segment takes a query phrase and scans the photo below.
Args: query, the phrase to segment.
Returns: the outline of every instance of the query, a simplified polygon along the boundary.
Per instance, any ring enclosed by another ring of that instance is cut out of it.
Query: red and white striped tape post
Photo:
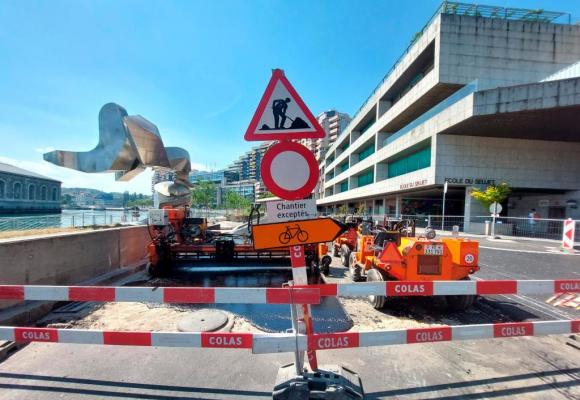
[[[566,280],[488,280],[466,281],[409,281],[401,282],[395,281],[379,282],[346,283],[315,285],[309,285],[310,288],[315,287],[319,288],[321,296],[358,297],[373,295],[378,295],[390,297],[427,296],[460,295],[504,295],[517,294],[521,295],[532,294],[550,294],[565,292],[580,293],[580,279],[570,279]]]
[[[575,233],[575,227],[576,221],[569,218],[564,221],[563,231],[562,248],[569,251],[574,251]]]
[[[52,286],[30,285],[0,285],[0,300],[29,300],[62,301],[122,302],[180,303],[201,303],[205,304],[222,303],[255,304],[320,304],[319,288],[294,287],[280,288],[215,288],[193,287],[113,287],[91,286]]]
[[[291,246],[289,249],[293,275],[293,280],[295,285],[306,286],[308,285],[304,247],[300,245],[296,246]],[[300,321],[298,321],[298,333],[305,334],[312,334],[314,333],[310,307],[308,304],[302,304],[302,307],[296,307],[298,318],[303,320],[304,324],[304,327],[300,326]],[[315,350],[307,350],[307,355],[310,366],[312,370],[317,370],[318,366],[316,354]],[[297,365],[297,370],[302,369],[301,366]]]
[[[367,332],[344,332],[324,334],[295,335],[291,334],[212,332],[208,333],[202,332],[195,333],[185,332],[140,332],[18,327],[0,327],[0,340],[12,341],[24,343],[33,342],[46,342],[80,344],[169,347],[200,348],[242,349],[251,349],[254,354],[293,352],[322,350],[425,343],[466,340],[488,339],[580,333],[580,320],[556,320],[550,321],[520,322],[455,326],[443,326]]]

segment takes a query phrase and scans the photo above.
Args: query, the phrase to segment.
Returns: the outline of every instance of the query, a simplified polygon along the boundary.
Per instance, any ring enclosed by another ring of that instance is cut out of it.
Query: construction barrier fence
[[[381,295],[389,297],[467,295],[512,295],[574,293],[580,293],[580,278],[567,280],[488,280],[466,281],[410,281],[400,282],[396,281],[326,284],[302,286],[291,286],[280,288],[261,288],[243,287],[233,288],[211,287],[119,287],[97,286],[52,286],[30,285],[0,285],[0,300],[86,301],[103,302],[191,303],[206,304],[220,303],[255,304],[319,304],[321,297],[329,296],[350,297],[360,297],[372,295]]]
[[[524,322],[447,326],[378,331],[345,332],[322,334],[296,334],[292,333],[270,334],[265,333],[179,332],[143,332],[42,328],[0,327],[0,340],[12,341],[21,343],[40,342],[104,345],[210,348],[235,349],[251,349],[253,354],[277,353],[314,350],[323,350],[409,344],[484,339],[488,339],[580,333],[580,320],[556,320],[552,321]]]

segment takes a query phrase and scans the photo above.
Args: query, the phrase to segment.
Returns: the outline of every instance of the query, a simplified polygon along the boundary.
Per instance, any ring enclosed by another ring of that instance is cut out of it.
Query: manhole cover
[[[228,314],[222,311],[213,309],[203,309],[191,313],[177,323],[177,329],[182,332],[206,332],[215,331],[225,326],[228,321]]]

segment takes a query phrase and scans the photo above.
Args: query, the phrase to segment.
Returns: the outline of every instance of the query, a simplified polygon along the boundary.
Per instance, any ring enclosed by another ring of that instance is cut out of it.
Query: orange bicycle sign
[[[268,224],[254,225],[252,229],[253,243],[256,250],[314,243],[328,242],[333,240],[343,232],[347,228],[344,224],[331,218],[316,218],[318,219],[303,220],[292,223],[285,222]]]

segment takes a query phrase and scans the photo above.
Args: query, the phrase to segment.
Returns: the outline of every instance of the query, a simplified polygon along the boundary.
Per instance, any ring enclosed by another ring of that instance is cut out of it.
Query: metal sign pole
[[[441,229],[443,232],[444,228],[445,211],[446,195],[448,186],[448,182],[447,181],[444,183],[443,194],[442,215]]]
[[[497,211],[497,203],[494,203],[492,218],[491,237],[494,238],[495,236],[495,227]]]
[[[300,330],[299,327],[299,323],[297,313],[297,308],[295,304],[290,304],[290,308],[292,324],[292,328],[296,338],[295,364],[296,370],[296,375],[302,375],[304,371],[303,364],[304,358],[302,353],[298,350],[298,341],[297,336]],[[292,286],[292,282],[290,282],[290,287]]]

